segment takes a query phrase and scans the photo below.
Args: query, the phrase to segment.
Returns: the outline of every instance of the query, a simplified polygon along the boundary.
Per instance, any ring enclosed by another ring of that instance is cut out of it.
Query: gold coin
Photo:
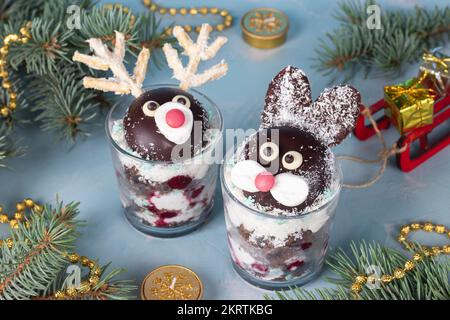
[[[142,300],[201,300],[203,293],[203,285],[198,275],[191,270],[185,267],[176,265],[166,265],[158,268],[149,273],[144,280],[141,287],[141,296]]]

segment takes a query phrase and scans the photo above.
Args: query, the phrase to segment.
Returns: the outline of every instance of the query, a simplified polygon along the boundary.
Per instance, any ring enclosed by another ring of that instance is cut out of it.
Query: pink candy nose
[[[177,109],[170,109],[166,114],[166,122],[170,127],[175,128],[180,128],[185,122],[185,116],[183,112],[181,110]]]
[[[273,187],[275,183],[275,177],[269,172],[265,171],[265,172],[260,173],[256,176],[255,181],[255,185],[258,190],[262,192],[266,192],[270,191]]]

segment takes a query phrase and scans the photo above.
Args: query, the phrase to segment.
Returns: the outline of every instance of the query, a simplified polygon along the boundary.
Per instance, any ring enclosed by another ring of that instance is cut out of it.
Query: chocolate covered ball
[[[276,178],[276,176],[282,173],[290,173],[302,177],[307,182],[309,190],[306,200],[298,206],[292,207],[285,206],[277,201],[270,192],[251,192],[243,191],[245,196],[251,198],[254,202],[267,211],[271,211],[277,209],[287,212],[291,212],[298,213],[312,205],[316,200],[330,185],[334,167],[334,159],[330,149],[309,132],[290,127],[274,127],[274,128],[263,130],[252,136],[247,142],[243,151],[245,160],[255,160]]]
[[[154,111],[165,104],[171,102],[176,102],[184,105],[188,104],[193,116],[194,123],[201,123],[202,135],[197,134],[194,140],[194,132],[195,124],[192,128],[190,138],[183,145],[187,144],[192,156],[198,154],[207,143],[203,138],[203,134],[209,127],[207,113],[201,105],[192,95],[185,91],[177,88],[168,87],[150,90],[144,93],[138,98],[133,101],[124,119],[125,138],[129,147],[144,159],[158,161],[174,161],[172,152],[176,144],[163,135],[155,120]],[[179,114],[174,113],[174,119],[167,118],[166,120],[172,125],[180,121]],[[176,101],[173,100],[177,96]]]

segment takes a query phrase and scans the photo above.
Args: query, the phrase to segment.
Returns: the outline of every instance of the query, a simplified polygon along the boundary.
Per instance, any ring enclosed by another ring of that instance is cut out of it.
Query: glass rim
[[[110,109],[107,115],[105,123],[105,128],[108,139],[115,150],[116,150],[122,154],[131,158],[135,160],[150,164],[180,164],[187,163],[195,161],[201,157],[207,152],[216,146],[221,139],[223,135],[224,127],[223,116],[221,112],[216,103],[207,96],[201,92],[197,90],[193,89],[189,89],[185,92],[196,94],[192,96],[194,96],[195,99],[195,95],[199,96],[206,100],[210,106],[218,116],[220,126],[218,135],[206,148],[202,148],[201,152],[190,158],[185,160],[177,161],[151,160],[147,160],[135,155],[124,149],[114,140],[112,136],[110,131],[109,124],[113,114],[117,109],[121,107],[120,100]],[[153,89],[164,87],[179,88],[179,86],[175,84],[154,84],[152,85],[145,86],[142,88],[146,91]],[[119,98],[124,100],[128,98],[132,98],[131,94],[126,96]]]
[[[279,220],[290,220],[303,219],[321,211],[331,203],[339,196],[342,189],[342,184],[343,178],[342,169],[338,160],[336,156],[334,160],[338,178],[338,187],[335,191],[333,195],[323,204],[319,207],[315,209],[305,213],[301,212],[297,215],[293,216],[286,216],[276,215],[270,214],[252,207],[244,203],[240,200],[232,193],[227,184],[225,180],[225,168],[227,165],[226,159],[222,164],[220,170],[220,178],[221,182],[222,190],[224,190],[231,199],[247,209],[253,214],[261,217],[274,219]],[[233,149],[229,150],[233,152]],[[228,155],[228,151],[226,154]]]

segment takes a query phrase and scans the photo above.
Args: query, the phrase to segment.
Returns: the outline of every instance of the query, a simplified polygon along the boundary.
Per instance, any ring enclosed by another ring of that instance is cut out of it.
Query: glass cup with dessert
[[[129,95],[113,107],[108,116],[106,123],[106,129],[111,147],[114,167],[119,185],[120,199],[124,208],[127,220],[137,229],[146,234],[159,237],[176,237],[193,231],[206,221],[212,210],[217,177],[218,162],[215,158],[217,148],[222,148],[221,143],[223,127],[222,117],[218,108],[207,96],[191,88],[200,86],[208,81],[218,79],[226,74],[228,67],[224,61],[197,75],[199,63],[214,57],[228,39],[219,36],[211,45],[207,45],[209,34],[213,29],[205,23],[200,30],[197,42],[193,42],[181,27],[174,27],[173,32],[189,59],[189,64],[184,67],[176,50],[168,43],[163,48],[169,67],[174,70],[174,77],[180,81],[180,85],[154,85],[146,88],[142,87],[150,54],[148,49],[143,48],[137,59],[134,74],[129,75],[122,61],[125,54],[125,36],[117,31],[114,51],[110,51],[100,39],[89,39],[89,45],[94,52],[93,56],[75,53],[74,60],[99,70],[111,70],[115,78],[110,79],[84,78],[84,85],[89,88]]]
[[[234,267],[240,276],[254,285],[268,289],[279,289],[302,284],[314,278],[321,270],[327,250],[332,226],[341,188],[341,170],[330,148],[341,142],[351,131],[355,124],[359,111],[360,95],[353,87],[340,86],[325,90],[316,101],[312,101],[308,79],[302,71],[293,67],[286,67],[272,80],[266,97],[260,130],[246,138],[236,147],[229,151],[221,171],[221,179],[229,247]]]

